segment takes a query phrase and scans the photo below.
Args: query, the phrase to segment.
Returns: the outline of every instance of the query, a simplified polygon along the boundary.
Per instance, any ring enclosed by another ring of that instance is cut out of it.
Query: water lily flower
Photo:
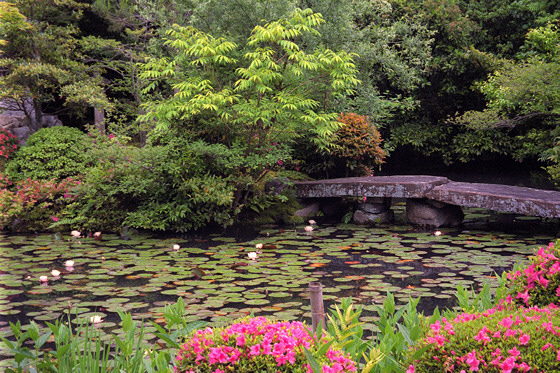
[[[179,251],[180,247],[180,245],[178,244],[174,244],[172,248],[173,248],[174,251]]]
[[[43,275],[39,277],[39,281],[43,283],[46,283],[48,281],[48,277],[44,275]]]
[[[308,221],[310,225],[316,225],[316,221],[314,220],[310,220]]]
[[[94,240],[101,240],[102,234],[101,232],[95,232],[93,235]]]
[[[72,237],[76,237],[77,238],[81,237],[81,232],[80,232],[76,230],[72,230],[74,231],[70,231],[72,232],[70,233]]]
[[[436,236],[438,236],[442,235],[442,232],[440,231],[435,231],[433,234]]]
[[[60,271],[56,270],[52,270],[51,273],[52,276],[55,277],[59,277],[60,273]]]
[[[311,226],[307,226],[303,229],[307,232],[310,232],[314,230],[315,229]]]
[[[255,252],[249,252],[248,255],[249,259],[254,260],[256,260],[258,258],[258,254]]]
[[[255,248],[259,250],[263,248],[263,244],[261,243],[259,243],[255,245]]]
[[[90,322],[92,322],[94,324],[101,323],[103,320],[101,316],[99,315],[93,315],[95,316],[90,317]]]
[[[65,262],[65,266],[68,267],[73,267],[74,265],[74,261],[72,260],[68,260]]]

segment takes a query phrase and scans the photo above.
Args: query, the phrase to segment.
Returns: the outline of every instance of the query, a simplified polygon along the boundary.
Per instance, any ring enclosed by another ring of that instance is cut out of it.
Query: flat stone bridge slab
[[[507,185],[476,183],[455,182],[443,177],[420,175],[397,175],[393,176],[382,176],[343,178],[301,182],[294,182],[298,198],[316,198],[349,196],[360,197],[384,197],[426,199],[458,206],[475,207],[497,211],[515,213],[523,215],[556,218],[560,217],[560,192]]]

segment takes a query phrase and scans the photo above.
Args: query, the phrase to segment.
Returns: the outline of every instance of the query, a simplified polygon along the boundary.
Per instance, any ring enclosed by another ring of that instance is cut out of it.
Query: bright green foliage
[[[334,345],[340,348],[354,358],[355,362],[362,361],[359,372],[365,373],[372,372],[385,373],[396,372],[401,373],[406,369],[405,362],[409,354],[409,349],[424,337],[429,324],[439,320],[440,316],[437,309],[430,318],[426,318],[416,310],[419,299],[409,299],[407,304],[397,309],[395,304],[394,297],[391,293],[387,293],[387,297],[383,304],[383,307],[375,306],[379,319],[375,322],[376,334],[371,340],[364,337],[361,324],[358,320],[363,309],[360,305],[354,310],[351,298],[342,299],[340,309],[337,305],[329,317],[327,335],[334,341]],[[419,357],[427,348],[421,348],[414,352],[414,357]],[[322,330],[318,329],[318,335],[322,335]]]
[[[85,133],[75,128],[60,126],[41,129],[30,136],[25,145],[18,150],[13,158],[6,167],[6,172],[11,179],[19,180],[28,178],[42,180],[62,179],[83,174],[90,163],[91,159],[88,155],[87,151],[92,142]]]
[[[509,304],[504,304],[480,313],[461,313],[452,319],[439,321],[429,326],[431,330],[424,339],[418,343],[418,348],[427,349],[421,356],[411,357],[408,364],[415,366],[413,372],[422,373],[453,371],[476,371],[485,372],[524,371],[551,372],[560,370],[560,362],[557,358],[557,350],[560,345],[560,311],[559,307],[539,308],[518,308]]]
[[[192,28],[176,27],[168,32],[167,46],[173,50],[173,58],[149,59],[142,68],[141,78],[149,81],[145,93],[162,93],[165,98],[158,99],[156,94],[143,106],[147,113],[139,118],[145,122],[155,120],[160,131],[178,127],[191,140],[201,139],[208,144],[219,144],[229,151],[232,164],[229,168],[237,180],[234,208],[246,201],[252,185],[257,182],[272,168],[288,160],[292,142],[304,134],[309,135],[315,146],[326,149],[330,146],[337,130],[341,125],[337,120],[338,114],[329,110],[337,96],[352,93],[352,89],[358,82],[351,54],[321,48],[310,54],[302,50],[296,42],[303,34],[317,33],[316,29],[323,21],[320,15],[308,10],[295,10],[290,17],[256,27],[241,51],[236,44],[224,38],[216,38]],[[172,95],[166,91],[166,87],[173,89]]]
[[[9,39],[18,33],[23,32],[27,29],[31,28],[31,25],[27,22],[25,17],[19,12],[18,8],[14,6],[14,4],[6,2],[0,2],[0,47],[3,47],[7,46],[9,42],[3,38]],[[0,49],[0,55],[4,52]]]

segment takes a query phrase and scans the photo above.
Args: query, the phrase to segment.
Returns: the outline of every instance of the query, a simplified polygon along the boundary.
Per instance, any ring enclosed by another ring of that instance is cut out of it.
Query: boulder
[[[360,210],[356,211],[353,216],[353,223],[360,225],[372,225],[382,223],[389,223],[393,222],[394,218],[394,212],[390,209],[384,211],[380,213],[370,213]]]
[[[442,227],[452,227],[460,225],[463,220],[464,215],[460,206],[445,204],[441,206],[441,202],[437,203],[432,203],[428,200],[416,199],[408,199],[406,205],[406,212],[409,223],[422,226],[435,228]]]
[[[358,209],[365,212],[374,214],[378,214],[390,209],[391,205],[391,198],[368,198],[366,202],[359,205]]]
[[[295,214],[296,216],[305,217],[316,216],[319,211],[319,203],[316,202],[309,205],[308,205],[302,209],[296,211]]]
[[[21,127],[13,128],[12,131],[13,135],[20,139],[24,139],[23,140],[27,139],[31,133],[31,130],[29,126],[25,126]]]

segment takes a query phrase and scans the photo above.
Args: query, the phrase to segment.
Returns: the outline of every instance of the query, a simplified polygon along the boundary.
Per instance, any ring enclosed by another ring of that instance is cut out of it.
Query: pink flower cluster
[[[560,260],[554,254],[554,244],[550,243],[546,248],[541,247],[532,259],[532,263],[525,269],[507,274],[507,279],[513,283],[521,283],[523,287],[522,291],[516,291],[517,294],[513,294],[516,299],[519,299],[527,306],[536,304],[530,301],[532,293],[544,290],[553,293],[560,298],[560,282],[552,280],[560,276]],[[548,288],[552,281],[557,285],[551,289]],[[560,299],[558,301],[552,303],[559,303]]]
[[[532,367],[528,362],[529,355],[535,350],[549,355],[547,361],[555,361],[555,368],[560,369],[560,328],[558,324],[559,306],[551,305],[545,308],[533,307],[519,309],[517,313],[511,303],[504,301],[498,307],[476,314],[463,313],[458,315],[450,322],[443,318],[443,324],[438,321],[430,326],[430,331],[424,341],[433,346],[428,352],[432,354],[431,359],[442,364],[446,372],[488,371],[504,373],[519,372],[540,371],[539,367]],[[468,329],[475,327],[474,336],[467,336],[463,327],[460,335],[456,335],[459,324],[470,323]],[[421,363],[417,360],[417,366],[413,365],[409,366],[407,373],[414,373],[416,369]],[[481,324],[472,322],[483,319],[482,327],[472,326]],[[466,346],[471,346],[467,351]]]
[[[303,371],[312,372],[304,353],[304,349],[312,349],[312,340],[305,326],[299,322],[272,322],[264,317],[255,317],[242,322],[236,323],[224,329],[215,331],[209,328],[195,332],[182,346],[175,360],[175,372],[188,373],[203,370],[208,372],[219,373],[224,372],[227,367],[235,366],[234,371],[239,372],[260,371],[263,366],[273,367],[278,371],[293,372],[295,367],[300,367]],[[322,367],[322,373],[356,372],[356,364],[340,351],[329,349]]]
[[[17,149],[19,143],[19,139],[10,132],[0,128],[0,164],[4,159],[4,158],[8,159]]]

